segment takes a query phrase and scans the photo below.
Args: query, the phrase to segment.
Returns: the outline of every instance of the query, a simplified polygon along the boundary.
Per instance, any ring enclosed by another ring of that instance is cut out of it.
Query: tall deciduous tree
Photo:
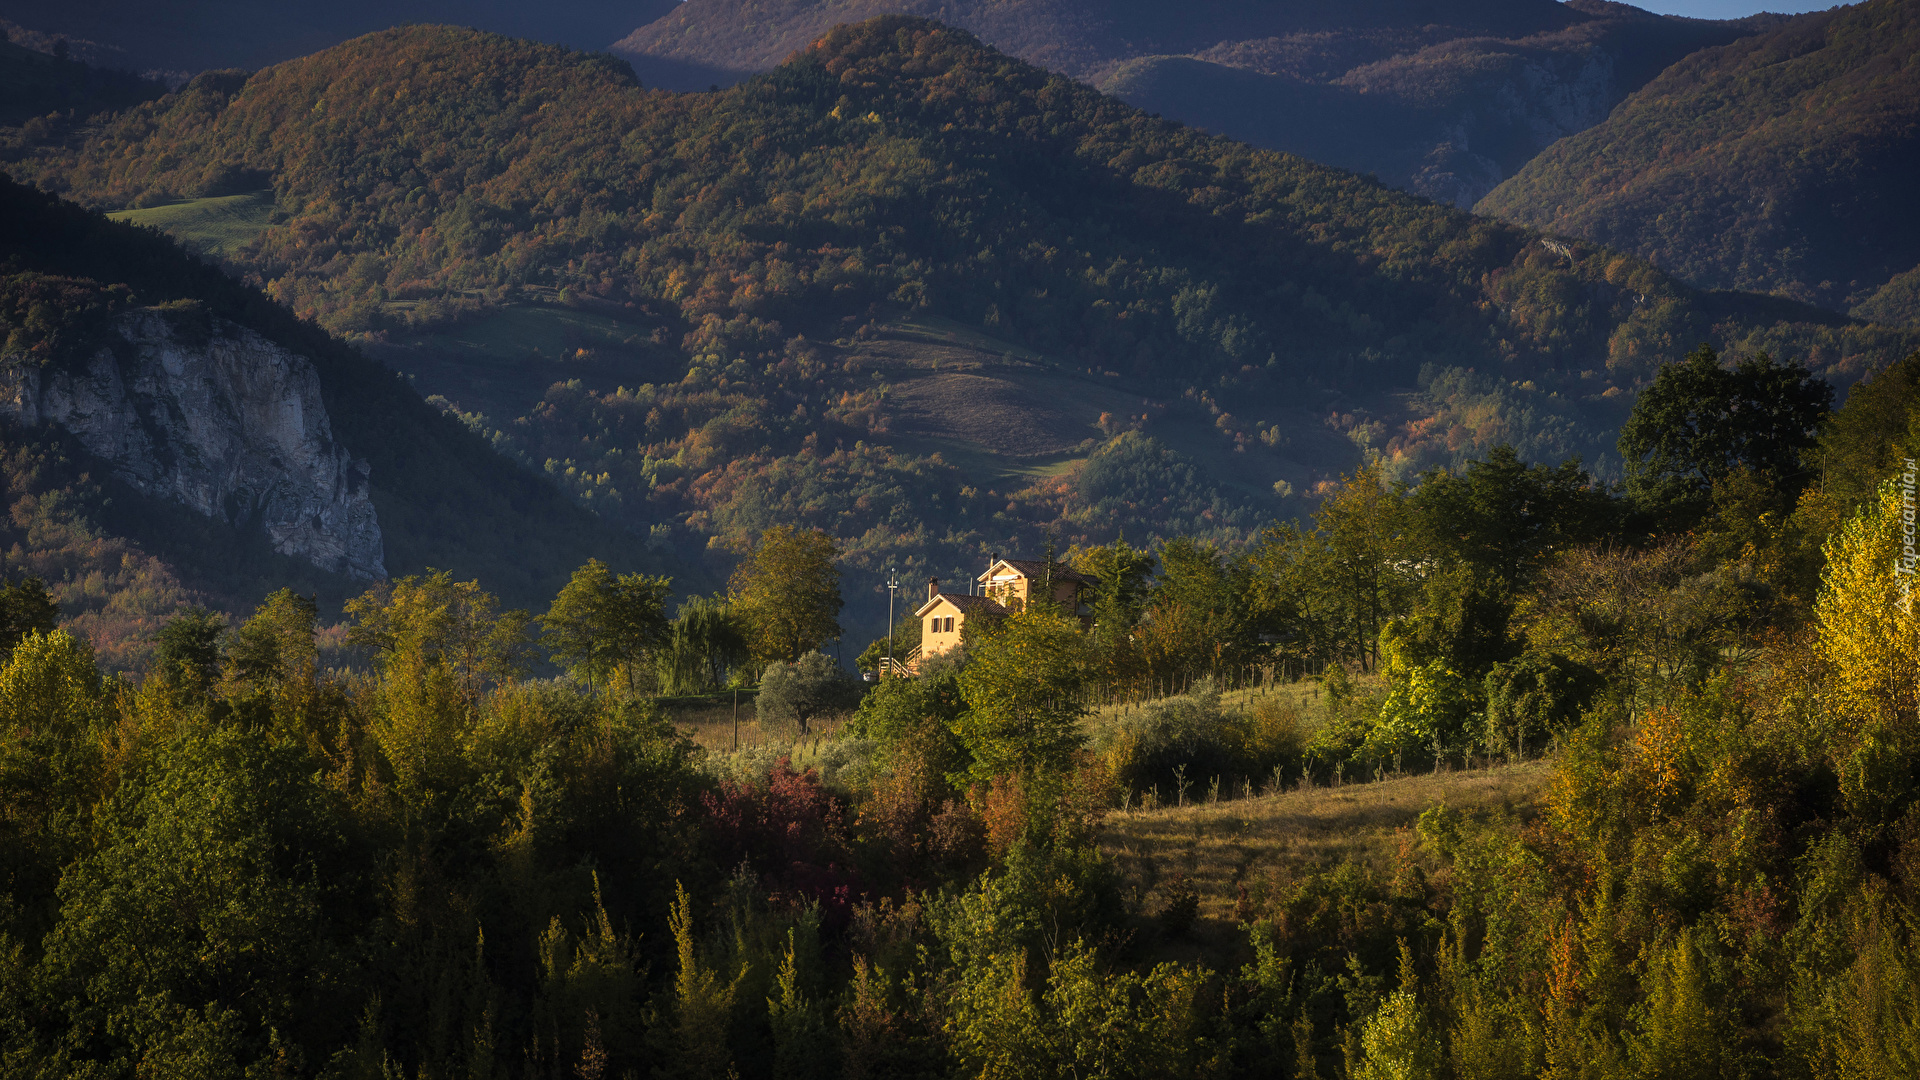
[[[1086,666],[1085,644],[1077,619],[1049,605],[1036,605],[1011,615],[969,647],[969,661],[960,674],[960,688],[969,710],[957,720],[956,732],[975,758],[981,776],[1058,771],[1083,742],[1080,720],[1085,711],[1081,698]]]
[[[1697,686],[1729,661],[1753,613],[1752,582],[1716,571],[1687,540],[1670,540],[1641,552],[1593,547],[1570,551],[1545,570],[1525,613],[1525,636],[1530,650],[1567,656],[1604,675],[1626,699],[1641,703],[1665,688]]]
[[[1077,571],[1097,579],[1088,596],[1097,623],[1116,632],[1124,632],[1137,622],[1150,597],[1156,560],[1148,551],[1132,547],[1121,537],[1104,546],[1069,549],[1065,560]]]
[[[411,576],[381,583],[345,605],[345,612],[355,620],[347,635],[348,643],[372,651],[383,669],[416,661],[445,664],[470,703],[477,701],[485,686],[523,678],[533,661],[529,631],[531,616],[520,610],[499,611],[496,598],[479,587],[478,581],[456,582],[449,571],[430,571],[425,577]]]
[[[766,529],[755,548],[736,570],[729,584],[730,599],[746,625],[748,638],[756,660],[793,662],[843,632],[836,619],[843,605],[835,559],[839,551],[833,539],[820,530],[799,530],[782,525]]]
[[[1830,752],[1854,812],[1870,819],[1905,804],[1915,796],[1914,763],[1920,760],[1920,627],[1915,610],[1915,575],[1904,557],[1903,506],[1899,490],[1890,486],[1828,541],[1825,588],[1814,606],[1821,654],[1835,674],[1828,692],[1832,719]]]
[[[310,779],[314,763],[296,746],[244,728],[183,731],[155,749],[141,783],[121,785],[98,811],[96,848],[67,868],[59,923],[44,940],[46,977],[67,1010],[101,1019],[74,1043],[81,1059],[119,1060],[123,1067],[99,1070],[127,1075],[231,1077],[272,1074],[276,1047],[323,1039],[330,1010],[317,973],[347,969],[339,953],[350,937],[353,905],[367,899],[368,861],[349,848],[351,830],[330,792]]]
[[[1209,675],[1242,658],[1246,644],[1247,611],[1242,566],[1223,557],[1214,546],[1180,536],[1162,545],[1158,554],[1162,569],[1135,640],[1153,677]]]
[[[1463,564],[1497,579],[1506,591],[1524,587],[1555,552],[1600,539],[1612,530],[1617,514],[1613,498],[1573,459],[1554,467],[1524,463],[1510,444],[1495,446],[1485,459],[1471,462],[1458,472],[1435,470],[1424,474],[1408,496],[1409,527],[1422,558],[1450,564]]]
[[[636,574],[615,575],[605,564],[594,558],[575,572],[540,621],[554,658],[591,683],[603,683],[623,673],[629,693],[637,691],[640,665],[667,641],[669,626],[664,607],[672,587],[667,577]]]
[[[1777,363],[1764,353],[1748,357],[1727,369],[1713,349],[1703,345],[1683,360],[1664,367],[1639,397],[1617,443],[1626,466],[1628,494],[1638,510],[1663,527],[1687,529],[1708,513],[1714,483],[1743,468],[1769,475],[1788,509],[1807,477],[1801,456],[1811,449],[1832,402],[1832,387],[1797,363]]]
[[[1309,609],[1338,652],[1370,666],[1378,662],[1378,637],[1387,620],[1404,608],[1414,586],[1412,551],[1408,536],[1409,518],[1404,497],[1386,484],[1378,466],[1370,464],[1346,479],[1314,515],[1315,531],[1302,537],[1300,576]]]
[[[730,673],[749,658],[746,640],[738,617],[723,597],[694,597],[683,602],[669,628],[666,643],[658,655],[658,671],[663,687],[670,692],[695,693],[717,689],[725,684]]]
[[[91,822],[106,773],[100,735],[113,724],[112,696],[105,690],[88,641],[58,630],[27,635],[0,666],[0,872],[7,884],[11,926],[19,926],[20,912],[48,925],[57,906],[54,890],[69,863],[94,847]]]
[[[1814,455],[1823,492],[1850,508],[1875,497],[1879,485],[1899,471],[1900,458],[1916,449],[1915,421],[1920,418],[1920,352],[1916,352],[1853,387],[1822,433]]]
[[[1557,553],[1604,538],[1618,518],[1616,500],[1572,459],[1556,467],[1525,464],[1511,446],[1503,445],[1459,471],[1430,470],[1407,495],[1410,552],[1418,587],[1411,611],[1389,626],[1404,673],[1434,664],[1474,687],[1467,696],[1477,699],[1479,683],[1493,666],[1520,653],[1508,629],[1516,600]],[[1395,701],[1406,687],[1395,684]]]
[[[461,784],[466,774],[463,751],[487,686],[513,681],[523,675],[530,662],[529,616],[518,610],[496,615],[497,601],[474,582],[455,582],[449,572],[442,571],[380,583],[345,606],[354,623],[346,635],[350,644],[373,651],[382,676],[377,693],[378,707],[368,729],[394,769],[402,794],[416,802]]]

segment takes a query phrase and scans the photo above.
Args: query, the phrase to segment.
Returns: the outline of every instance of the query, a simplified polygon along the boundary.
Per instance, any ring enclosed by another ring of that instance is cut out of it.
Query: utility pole
[[[895,566],[888,569],[889,610],[887,632],[887,655],[881,677],[890,677],[892,673],[894,642],[894,599],[900,584]]]

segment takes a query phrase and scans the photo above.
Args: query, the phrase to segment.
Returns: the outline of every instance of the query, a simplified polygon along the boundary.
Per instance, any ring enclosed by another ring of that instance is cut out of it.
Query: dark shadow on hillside
[[[1789,298],[1756,293],[1727,290],[1710,290],[1702,293],[1704,313],[1714,322],[1732,319],[1748,320],[1760,323],[1771,322],[1803,323],[1831,327],[1839,327],[1861,322],[1847,314]]]
[[[728,88],[750,78],[755,72],[730,69],[701,63],[651,55],[620,52],[616,50],[615,54],[630,62],[643,87],[683,92],[701,92],[716,88]]]

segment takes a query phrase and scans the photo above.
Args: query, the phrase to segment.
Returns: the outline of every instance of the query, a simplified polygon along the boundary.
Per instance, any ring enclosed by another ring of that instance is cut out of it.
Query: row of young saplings
[[[1393,762],[1333,761],[1323,769],[1308,765],[1290,776],[1285,765],[1275,766],[1269,775],[1258,780],[1252,777],[1211,775],[1203,791],[1196,788],[1198,778],[1188,779],[1186,765],[1175,768],[1175,781],[1164,789],[1158,784],[1137,791],[1129,788],[1122,791],[1119,809],[1124,812],[1157,810],[1273,796],[1318,787],[1334,790],[1344,786],[1382,782],[1416,775],[1402,769],[1398,756]],[[1511,754],[1468,755],[1464,755],[1459,767],[1463,771],[1481,771],[1518,764],[1518,760]],[[1433,773],[1456,771],[1453,761],[1447,756],[1434,758]]]

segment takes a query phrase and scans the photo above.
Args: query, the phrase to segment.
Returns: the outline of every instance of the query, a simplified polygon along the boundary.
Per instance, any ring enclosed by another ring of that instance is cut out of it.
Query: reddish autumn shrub
[[[770,771],[766,787],[724,780],[717,789],[702,793],[702,803],[711,851],[728,867],[744,863],[757,875],[776,901],[818,902],[828,923],[843,923],[851,904],[864,892],[850,861],[844,802],[824,787],[816,771],[795,772],[785,757]]]

